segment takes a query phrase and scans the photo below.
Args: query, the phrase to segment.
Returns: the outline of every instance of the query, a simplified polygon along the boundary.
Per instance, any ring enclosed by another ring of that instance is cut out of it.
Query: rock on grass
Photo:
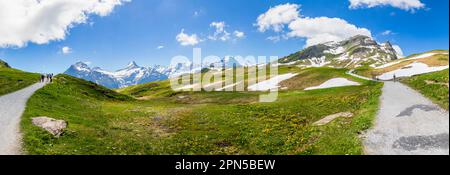
[[[67,126],[67,122],[63,120],[57,120],[52,118],[46,117],[34,117],[36,118],[32,118],[32,121],[33,125],[40,127],[49,132],[53,135],[53,136],[58,137],[62,134],[64,130]]]

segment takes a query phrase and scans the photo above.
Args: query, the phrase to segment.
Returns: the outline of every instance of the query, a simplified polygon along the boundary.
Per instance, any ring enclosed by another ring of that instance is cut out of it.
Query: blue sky
[[[29,42],[23,46],[6,46],[0,47],[0,58],[6,61],[16,68],[33,72],[48,72],[61,73],[71,65],[78,61],[91,62],[91,66],[97,66],[110,70],[114,70],[124,67],[129,61],[135,61],[142,66],[161,65],[168,65],[172,57],[179,55],[192,56],[192,48],[197,47],[202,48],[202,56],[213,55],[223,56],[228,55],[247,55],[284,56],[300,50],[305,47],[306,39],[301,37],[292,37],[275,42],[266,38],[284,34],[273,30],[259,31],[256,25],[258,16],[267,12],[270,8],[287,3],[299,5],[299,13],[302,18],[315,18],[320,17],[339,18],[355,26],[369,30],[374,38],[379,42],[389,41],[401,47],[405,55],[436,49],[448,49],[449,37],[449,0],[419,0],[426,6],[419,9],[407,10],[387,5],[370,8],[365,7],[350,9],[348,0],[290,0],[229,0],[225,1],[211,0],[133,0],[114,7],[113,11],[105,15],[89,14],[86,22],[81,24],[75,24],[67,31],[63,39],[51,40],[46,43],[40,44]],[[225,22],[225,30],[230,33],[230,38],[226,41],[207,39],[214,34],[216,28],[209,26],[213,22]],[[182,46],[176,38],[182,30],[188,35],[196,34],[201,42],[194,46]],[[233,31],[239,31],[245,33],[245,37],[239,38],[234,36]],[[62,53],[62,47],[70,47],[70,53]],[[382,35],[387,31],[392,31],[387,35]],[[161,50],[157,46],[165,46]]]

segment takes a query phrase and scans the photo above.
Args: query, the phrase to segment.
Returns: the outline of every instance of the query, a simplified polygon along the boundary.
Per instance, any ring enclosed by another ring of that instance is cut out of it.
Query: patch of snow
[[[355,86],[360,85],[359,83],[351,81],[345,78],[333,78],[318,86],[306,88],[305,90],[308,90],[323,89],[336,87],[351,86]]]
[[[90,70],[86,68],[82,67],[77,67],[75,68],[79,71],[89,72]]]
[[[427,53],[423,54],[416,56],[406,59],[407,60],[412,60],[425,58],[433,56],[438,54],[440,53]]]
[[[104,70],[100,69],[96,69],[95,71],[106,75],[113,76],[114,78],[114,73]]]
[[[375,52],[377,53],[369,58],[376,59],[380,59],[380,57],[383,61],[387,61],[385,57],[381,57],[379,53],[380,52]]]
[[[88,72],[92,71],[91,70],[88,65],[82,62],[79,62],[75,64],[74,67],[77,71]]]
[[[375,46],[361,46],[359,47],[375,50],[373,49],[377,49],[377,47]],[[384,51],[385,51],[385,49],[381,49]],[[382,46],[382,48],[383,48],[383,47]]]
[[[233,87],[238,85],[239,84],[243,83],[243,81],[240,81],[240,82],[228,85],[227,85],[222,88],[216,89],[216,91],[222,91],[227,90],[233,88]]]
[[[270,65],[266,63],[261,63],[263,64],[258,64],[257,67],[259,69],[263,69],[267,67],[267,65]],[[277,66],[277,64],[274,65]]]
[[[386,53],[390,53],[391,52],[390,48],[393,48],[387,43],[383,43],[380,45],[380,49]]]
[[[403,62],[404,60],[400,61],[396,61],[385,64],[380,66],[374,67],[376,69],[380,69],[392,66],[393,65]]]
[[[186,85],[182,87],[175,89],[172,90],[177,91],[183,90],[190,89],[191,89],[195,87],[196,86],[198,86],[198,84],[189,84],[187,85]]]
[[[334,47],[338,45],[339,45],[339,43],[335,41],[332,41],[323,43],[325,45],[329,47]]]
[[[385,73],[378,77],[379,79],[384,80],[389,80],[393,79],[394,75],[397,77],[408,77],[416,75],[434,72],[444,70],[450,67],[448,66],[430,67],[426,64],[418,62],[415,62],[400,69]]]
[[[121,78],[129,77],[134,74],[141,75],[142,77],[145,70],[144,69],[146,68],[133,68],[129,69],[124,69],[114,72],[111,73],[116,77]]]
[[[349,55],[348,54],[350,53],[346,53],[341,55],[337,58],[336,59],[336,60],[341,61],[343,61],[349,59]]]
[[[435,55],[442,54],[447,54],[448,56],[448,53],[425,53],[420,55],[419,55],[409,58],[405,59],[392,62],[376,67],[374,68],[379,69],[380,69],[392,66],[393,65],[400,63],[404,61],[420,59],[425,58],[431,57]]]
[[[328,53],[336,55],[341,54],[344,52],[345,52],[345,48],[341,46],[341,47],[334,48],[324,51],[324,53]]]
[[[266,91],[279,88],[280,87],[278,84],[283,81],[287,80],[298,75],[297,73],[289,73],[287,74],[279,75],[272,78],[268,80],[249,86],[248,89],[250,91]]]
[[[147,73],[143,71],[139,71],[135,78],[135,82],[136,81],[142,78],[142,77]]]
[[[296,64],[298,61],[292,61],[294,62],[284,63],[278,63],[279,66],[287,66]]]
[[[326,57],[325,56],[321,56],[323,57],[317,58],[316,57],[309,59],[309,60],[311,64],[312,65],[306,66],[309,67],[322,67],[326,65],[331,63],[330,61],[326,61]]]
[[[345,65],[344,67],[348,67],[355,63],[359,62],[361,59],[359,58],[355,58],[353,57],[350,62]]]

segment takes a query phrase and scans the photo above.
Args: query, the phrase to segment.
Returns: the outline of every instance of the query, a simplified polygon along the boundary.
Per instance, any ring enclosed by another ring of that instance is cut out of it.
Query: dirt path
[[[419,93],[408,87],[398,82],[385,82],[383,89],[383,93],[381,97],[381,105],[375,121],[375,125],[364,137],[365,154],[386,155],[405,155],[442,154],[449,155],[449,113],[433,103]]]
[[[37,90],[43,87],[46,83],[37,83],[33,85],[26,88],[0,97],[0,155],[14,155],[21,154],[19,124],[22,114],[26,107],[26,103],[33,93]]]

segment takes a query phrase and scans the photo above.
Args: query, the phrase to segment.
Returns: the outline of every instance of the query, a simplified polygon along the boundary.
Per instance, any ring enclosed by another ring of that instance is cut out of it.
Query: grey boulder
[[[67,122],[63,120],[57,120],[52,118],[46,117],[34,117],[36,118],[32,118],[32,121],[33,125],[40,127],[49,132],[53,135],[53,136],[58,137],[62,134],[64,130],[67,126]]]

